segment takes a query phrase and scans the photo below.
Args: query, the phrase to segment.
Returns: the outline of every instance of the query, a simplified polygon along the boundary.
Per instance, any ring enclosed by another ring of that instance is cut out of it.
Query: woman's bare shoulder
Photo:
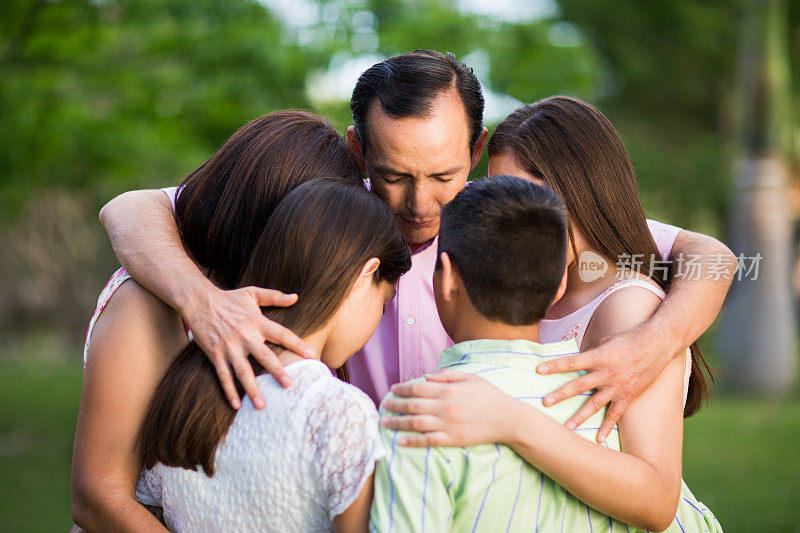
[[[117,349],[123,349],[125,345],[138,346],[142,348],[147,346],[160,347],[165,350],[176,351],[186,342],[186,333],[180,315],[133,279],[127,279],[115,290],[97,319],[93,328],[89,345],[89,353],[103,349],[111,342]]]

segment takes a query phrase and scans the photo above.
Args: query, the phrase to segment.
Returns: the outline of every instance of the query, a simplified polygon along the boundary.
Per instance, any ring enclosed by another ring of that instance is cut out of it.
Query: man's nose
[[[408,192],[407,201],[407,207],[410,212],[418,216],[425,216],[430,210],[430,206],[434,203],[433,196],[433,192],[430,186],[423,180],[414,180]]]

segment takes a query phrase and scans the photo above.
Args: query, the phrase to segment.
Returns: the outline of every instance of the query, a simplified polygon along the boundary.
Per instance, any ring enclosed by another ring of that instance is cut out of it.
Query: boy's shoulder
[[[388,392],[383,398],[380,402],[378,406],[378,411],[381,416],[391,415],[393,413],[387,412],[384,406],[387,400],[396,398],[398,397],[391,392]],[[413,379],[403,382],[407,384],[420,383],[427,381],[423,375],[422,377]]]

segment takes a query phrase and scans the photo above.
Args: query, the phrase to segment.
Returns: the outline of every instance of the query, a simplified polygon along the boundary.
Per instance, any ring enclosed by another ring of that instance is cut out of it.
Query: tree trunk
[[[731,249],[743,258],[720,322],[718,341],[723,387],[731,392],[755,392],[767,394],[783,394],[791,390],[797,379],[796,324],[794,295],[791,280],[791,217],[789,203],[787,154],[792,122],[789,94],[788,30],[785,26],[785,10],[781,0],[751,0],[745,13],[740,60],[739,86],[740,118],[739,123],[740,157],[733,167],[735,194],[731,212]],[[758,272],[747,271],[759,257]]]
[[[721,379],[722,385],[728,392],[755,392],[769,394],[780,394],[790,392],[796,380],[797,370],[795,336],[796,323],[791,278],[791,231],[787,189],[788,174],[786,162],[780,158],[743,158],[735,164],[736,194],[731,217],[731,247],[743,260],[729,296],[718,331],[718,345],[722,372]],[[749,270],[757,262],[758,271]]]

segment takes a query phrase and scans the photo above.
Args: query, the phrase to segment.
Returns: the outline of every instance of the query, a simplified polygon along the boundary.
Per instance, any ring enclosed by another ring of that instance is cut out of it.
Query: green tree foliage
[[[317,7],[317,21],[290,28],[272,13],[270,0],[167,0],[138,2],[131,0],[8,0],[0,5],[0,209],[13,214],[40,190],[91,190],[100,203],[123,189],[171,183],[208,157],[231,132],[248,120],[280,107],[313,107],[305,93],[309,73],[327,69],[336,56],[356,57],[364,53],[387,56],[415,48],[445,49],[471,61],[487,88],[527,103],[554,93],[571,94],[597,103],[616,124],[630,150],[639,175],[645,205],[656,215],[704,230],[717,231],[727,201],[731,134],[736,113],[733,99],[743,0],[640,2],[633,0],[560,0],[552,15],[534,20],[480,16],[460,10],[458,0],[306,0],[299,3]],[[800,57],[800,7],[788,2],[788,25],[794,65]],[[351,122],[345,99],[315,104],[342,129]],[[798,87],[798,69],[793,69],[794,85]],[[792,109],[800,103],[795,90]]]
[[[211,155],[218,145],[244,122],[277,108],[308,105],[304,97],[305,71],[321,63],[321,57],[281,41],[282,27],[261,4],[245,0],[172,0],[168,2],[100,1],[49,2],[10,0],[0,5],[3,56],[0,60],[0,203],[6,210],[20,207],[28,197],[45,188],[66,190],[93,188],[104,200],[126,188],[171,183]]]
[[[735,124],[740,110],[736,108],[737,59],[741,48],[744,2],[740,0],[645,2],[622,0],[590,2],[582,0],[560,0],[561,16],[580,27],[607,64],[607,90],[598,102],[620,131],[634,161],[645,205],[654,214],[701,231],[720,233],[729,196],[731,163],[736,147]],[[791,39],[794,70],[794,113],[800,108],[800,94],[796,90],[800,79],[800,3],[790,1],[787,33],[776,38]],[[795,144],[800,143],[796,133]]]

